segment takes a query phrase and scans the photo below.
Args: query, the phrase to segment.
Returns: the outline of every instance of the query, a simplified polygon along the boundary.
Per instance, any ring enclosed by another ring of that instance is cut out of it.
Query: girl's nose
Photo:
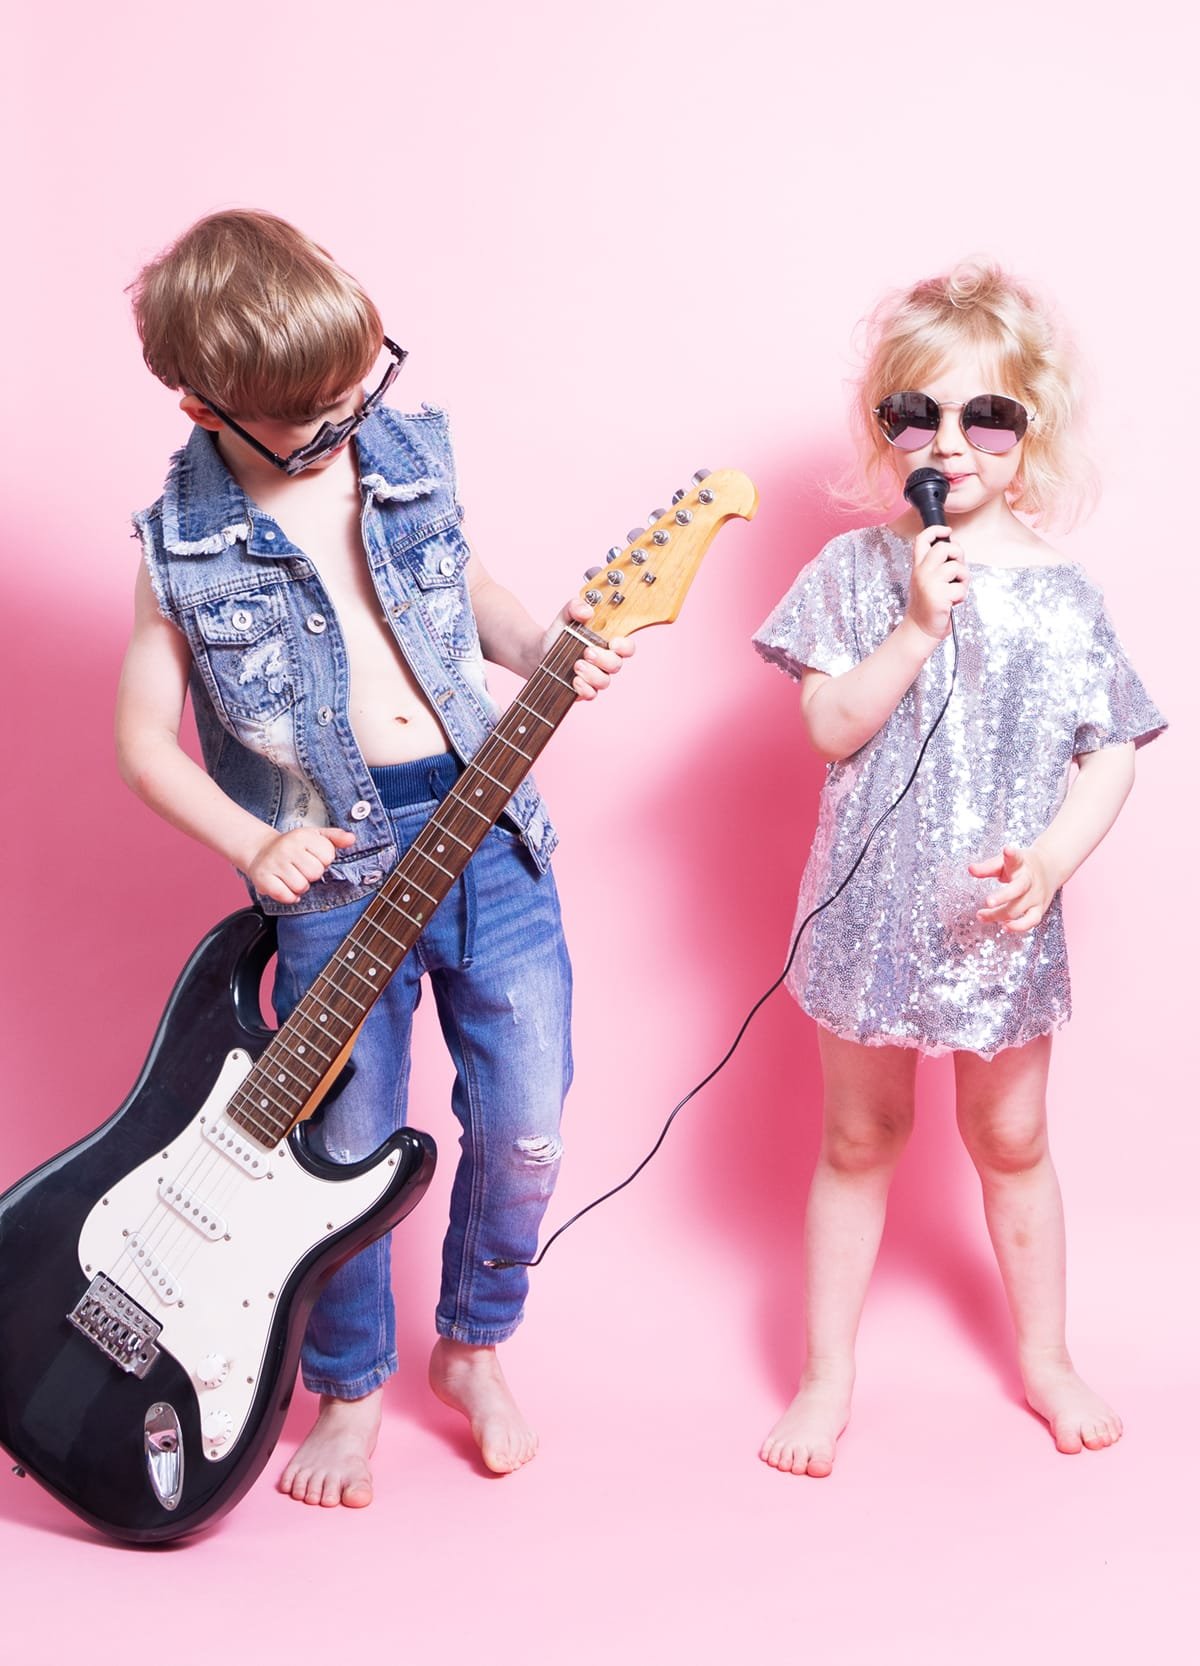
[[[954,455],[964,450],[966,444],[960,424],[958,409],[944,409],[940,413],[940,420],[934,441],[934,450],[941,455]]]

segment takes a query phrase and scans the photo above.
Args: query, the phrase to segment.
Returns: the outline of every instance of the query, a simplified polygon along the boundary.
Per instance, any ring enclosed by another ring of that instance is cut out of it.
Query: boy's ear
[[[217,432],[222,427],[220,420],[204,403],[198,396],[192,393],[184,393],[179,402],[180,409],[195,423],[212,432]]]

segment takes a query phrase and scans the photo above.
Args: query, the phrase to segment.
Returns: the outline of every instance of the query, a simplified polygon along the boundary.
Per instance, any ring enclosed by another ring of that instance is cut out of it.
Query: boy
[[[200,221],[139,275],[132,291],[145,360],[195,425],[156,505],[135,518],[145,551],[116,713],[122,777],[158,813],[235,864],[278,929],[275,1010],[285,1019],[484,738],[495,715],[484,684],[483,657],[528,677],[563,624],[590,616],[584,604],[570,601],[545,634],[513,596],[488,576],[461,538],[452,454],[442,413],[402,416],[381,404],[404,359],[357,283],[296,229],[263,213],[221,213]],[[404,1115],[411,1020],[427,970],[456,1070],[453,1107],[463,1126],[462,1153],[453,1189],[430,1379],[437,1396],[467,1417],[488,1468],[508,1473],[533,1457],[537,1442],[508,1390],[495,1349],[518,1325],[527,1282],[523,1269],[487,1270],[488,1258],[528,1258],[558,1170],[560,1109],[570,1078],[570,974],[548,860],[557,838],[528,778],[464,872],[371,1012],[355,1047],[355,1076],[328,1107],[321,1133],[329,1157],[350,1162],[371,1152]],[[306,1503],[368,1505],[384,1380],[396,1367],[386,1238],[335,1272],[313,1311],[302,1358],[305,1385],[322,1397],[315,1426],[282,1476],[281,1489]],[[586,700],[606,685],[632,647],[618,640],[608,650],[588,645],[575,667],[574,690]],[[190,686],[205,763],[203,770],[180,748],[177,732]],[[383,349],[388,367],[369,393],[362,384]]]

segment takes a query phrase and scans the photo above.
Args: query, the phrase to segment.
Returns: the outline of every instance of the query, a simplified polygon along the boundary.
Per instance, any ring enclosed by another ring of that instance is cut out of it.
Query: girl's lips
[[[972,478],[972,474],[950,474],[946,477],[949,483],[951,489]]]

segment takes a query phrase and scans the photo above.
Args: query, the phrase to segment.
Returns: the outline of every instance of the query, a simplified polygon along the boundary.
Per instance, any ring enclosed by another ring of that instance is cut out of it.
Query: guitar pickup
[[[140,1378],[144,1378],[160,1354],[154,1342],[163,1328],[124,1293],[121,1288],[103,1274],[97,1274],[74,1308],[66,1316],[69,1322],[124,1371]]]
[[[242,1138],[228,1121],[217,1120],[205,1128],[204,1138],[233,1163],[250,1179],[268,1178],[268,1151],[251,1140]]]
[[[171,1181],[165,1180],[159,1184],[158,1193],[160,1199],[192,1226],[205,1238],[211,1241],[219,1240],[228,1236],[226,1221],[195,1194]]]

